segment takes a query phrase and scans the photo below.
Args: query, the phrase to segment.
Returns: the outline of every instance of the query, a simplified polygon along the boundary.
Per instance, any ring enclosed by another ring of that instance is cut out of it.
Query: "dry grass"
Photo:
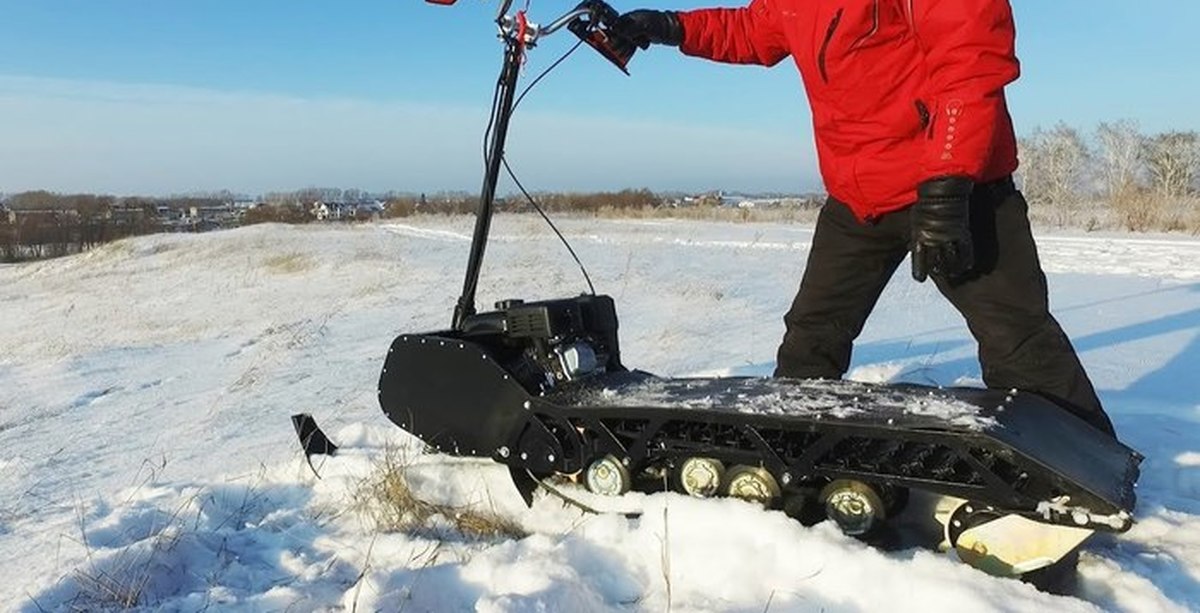
[[[658,207],[626,208],[604,207],[594,213],[594,217],[610,219],[677,219],[734,222],[799,222],[810,223],[816,220],[819,207],[772,207],[744,208],[709,206],[690,206],[686,207]]]
[[[91,561],[86,567],[75,570],[73,574],[78,590],[69,605],[73,611],[119,610],[136,609],[147,605],[148,589],[159,572],[165,555],[175,548],[184,534],[182,512],[190,506],[190,501],[186,501],[165,519],[165,524],[142,546],[127,547],[116,553],[114,557]],[[88,546],[88,559],[93,556]],[[87,547],[87,540],[84,534],[83,543]]]
[[[1131,190],[1127,190],[1114,196],[1111,203],[1112,208],[1124,228],[1131,231],[1146,231],[1155,229],[1160,226],[1164,211],[1161,200],[1147,193],[1141,193]]]
[[[152,576],[149,570],[149,561],[135,555],[123,555],[113,565],[111,569],[103,569],[96,567],[75,571],[75,579],[79,589],[79,596],[72,605],[73,609],[81,611],[94,610],[129,610],[142,605],[144,596]]]
[[[1169,201],[1149,192],[1133,192],[1113,199],[1111,204],[1103,201],[1094,201],[1063,205],[1048,205],[1041,203],[1031,203],[1029,216],[1033,226],[1043,228],[1071,228],[1089,231],[1168,232],[1200,234],[1200,199],[1193,197]]]
[[[1200,235],[1200,198],[1192,197],[1171,204],[1159,195],[1144,191],[1132,191],[1113,198],[1112,203],[1096,200],[1090,200],[1052,205],[1031,201],[1030,218],[1036,227],[1073,228],[1088,231],[1123,230],[1138,232],[1182,232]],[[707,206],[689,207],[603,208],[593,213],[594,217],[612,219],[677,219],[745,223],[771,222],[776,223],[815,223],[820,207],[780,207],[742,208]]]
[[[1200,199],[1193,197],[1170,205],[1160,196],[1146,191],[1134,191],[1113,198],[1112,202],[1091,199],[1053,205],[1031,200],[1029,215],[1034,227],[1049,228],[1070,228],[1088,231],[1179,232],[1200,234]],[[555,212],[556,216],[568,215],[609,219],[675,219],[743,223],[815,223],[820,207],[772,207],[744,208],[708,206],[617,208],[605,207],[593,212]]]
[[[296,252],[290,252],[290,253],[275,255],[269,257],[264,260],[263,265],[271,272],[277,274],[293,274],[306,271],[311,269],[315,266],[315,262],[308,256],[302,253]]]
[[[440,525],[448,524],[455,531],[469,539],[487,540],[498,539],[519,539],[528,535],[516,521],[490,510],[433,503],[419,497],[410,486],[407,474],[411,467],[411,459],[395,449],[388,449],[378,461],[373,472],[360,482],[353,496],[353,508],[378,530],[386,532],[438,532]]]

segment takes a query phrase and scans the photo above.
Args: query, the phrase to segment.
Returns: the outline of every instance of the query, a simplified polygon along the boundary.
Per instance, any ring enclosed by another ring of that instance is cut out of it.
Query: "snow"
[[[1200,453],[1194,452],[1187,452],[1178,455],[1175,459],[1175,462],[1182,467],[1193,467],[1200,466]]]
[[[417,441],[389,423],[378,409],[375,389],[384,352],[397,334],[446,328],[460,285],[473,218],[447,217],[358,226],[260,226],[203,235],[158,235],[122,241],[76,257],[0,267],[0,610],[98,610],[131,603],[148,610],[664,611],[927,611],[931,606],[960,611],[1186,611],[1200,609],[1200,249],[1200,241],[1183,237],[1041,235],[1039,241],[1056,314],[1078,349],[1125,441],[1145,454],[1135,526],[1124,535],[1095,537],[1084,551],[1077,594],[1053,597],[1016,581],[992,578],[923,547],[884,552],[842,535],[827,522],[808,529],[774,511],[731,500],[699,501],[672,494],[631,495],[610,504],[644,511],[640,519],[588,515],[544,497],[527,511],[498,464],[423,453]],[[562,225],[600,290],[618,300],[624,363],[664,376],[769,376],[782,321],[803,267],[811,229],[801,225],[652,220],[565,219]],[[930,284],[915,284],[901,271],[887,290],[855,349],[852,380],[979,386],[975,347],[960,318]],[[519,523],[530,536],[520,539],[466,537],[444,528],[381,533],[353,509],[356,492],[386,454],[398,451],[408,457],[408,478],[418,495],[441,503],[492,510]],[[585,290],[577,268],[540,221],[527,215],[497,217],[480,288],[481,306],[507,297],[565,297]],[[318,480],[302,459],[288,417],[311,411],[343,452],[317,462]]]
[[[996,425],[995,417],[983,414],[981,408],[933,389],[904,394],[892,393],[860,381],[808,381],[800,382],[762,377],[729,379],[688,378],[667,380],[653,379],[618,388],[605,387],[586,395],[578,403],[587,406],[638,406],[740,413],[750,415],[788,415],[819,419],[826,415],[845,420],[880,421],[871,414],[881,415],[890,422],[901,416],[928,418],[939,426],[955,426],[972,431],[981,431]]]

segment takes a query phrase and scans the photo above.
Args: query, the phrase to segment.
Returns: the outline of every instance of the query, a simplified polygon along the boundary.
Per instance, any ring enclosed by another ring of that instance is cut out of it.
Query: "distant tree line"
[[[594,214],[602,212],[649,208],[661,206],[664,202],[664,198],[647,189],[626,189],[615,192],[541,192],[531,195],[534,201],[544,212],[580,212]],[[476,211],[479,203],[478,196],[461,193],[448,193],[429,197],[425,195],[392,197],[387,202],[385,211],[387,217],[404,217],[417,214],[468,214]],[[531,212],[535,209],[523,195],[496,199],[495,208],[501,212]]]
[[[1017,175],[1036,222],[1090,229],[1121,228],[1134,231],[1188,231],[1200,235],[1200,134],[1193,130],[1145,134],[1134,121],[1102,122],[1088,134],[1062,122],[1048,129],[1039,128],[1020,140],[1021,167]],[[0,261],[8,262],[78,253],[102,243],[136,235],[172,230],[199,230],[214,226],[171,223],[166,218],[192,211],[229,207],[237,200],[243,205],[230,217],[239,225],[270,222],[300,224],[316,220],[315,206],[320,203],[382,202],[385,217],[402,217],[421,214],[449,215],[472,214],[477,208],[478,196],[467,192],[416,194],[398,192],[372,193],[359,189],[309,187],[295,191],[267,193],[255,199],[225,191],[156,198],[32,191],[0,197]],[[682,203],[646,189],[627,189],[614,192],[541,192],[532,195],[544,211],[620,216],[645,214],[648,210],[681,215],[698,208],[719,209],[722,199],[712,194],[690,198],[675,214],[667,210]],[[496,210],[503,212],[527,212],[533,209],[521,194],[497,199]],[[372,216],[359,211],[338,219],[361,220]],[[754,219],[758,213],[742,209],[739,219]]]
[[[317,220],[316,208],[321,204],[383,202],[383,217],[401,217],[418,214],[449,215],[472,214],[478,207],[478,197],[464,192],[446,192],[416,195],[393,192],[374,194],[358,189],[326,188],[305,188],[289,192],[272,192],[247,202],[246,197],[227,192],[159,198],[127,197],[90,194],[61,194],[44,191],[31,191],[0,197],[0,261],[8,262],[62,256],[81,252],[100,244],[130,236],[167,231],[197,231],[222,226],[176,223],[180,217],[211,209],[232,210],[233,201],[242,201],[236,212],[236,225],[267,223],[305,224]],[[647,189],[592,193],[539,193],[534,196],[539,205],[547,212],[580,211],[593,213],[659,206],[664,200]],[[496,209],[503,212],[521,212],[533,210],[524,197],[497,199]],[[367,209],[353,209],[352,214],[338,219],[363,222],[376,216]]]
[[[0,260],[9,262],[21,260],[60,256],[80,252],[100,244],[130,236],[160,231],[156,210],[150,202],[135,198],[118,199],[112,196],[85,194],[60,195],[44,191],[34,191],[14,195],[5,199],[0,211]]]
[[[1145,134],[1134,121],[1102,122],[1088,135],[1062,122],[1049,129],[1038,128],[1020,142],[1021,168],[1018,174],[1032,210],[1053,223],[1094,229],[1116,227],[1137,231],[1159,230],[1200,232],[1200,134],[1195,131],[1173,131]]]

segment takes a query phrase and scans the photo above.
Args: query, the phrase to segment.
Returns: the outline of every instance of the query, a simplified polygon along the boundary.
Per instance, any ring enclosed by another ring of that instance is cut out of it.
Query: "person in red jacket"
[[[821,210],[800,288],[784,320],[787,328],[777,356],[776,377],[840,378],[849,367],[852,345],[892,274],[910,253],[914,279],[932,278],[940,292],[961,312],[978,344],[984,382],[992,388],[1017,388],[1045,395],[1108,434],[1115,432],[1071,344],[1049,311],[1047,286],[1029,226],[1027,204],[1011,178],[1018,165],[1016,140],[1003,89],[1019,76],[1014,24],[1009,0],[753,0],[745,7],[680,11],[634,10],[621,16],[617,27],[643,49],[653,43],[676,46],[685,54],[722,62],[772,66],[789,57],[799,71],[811,109],[821,174],[829,197]]]

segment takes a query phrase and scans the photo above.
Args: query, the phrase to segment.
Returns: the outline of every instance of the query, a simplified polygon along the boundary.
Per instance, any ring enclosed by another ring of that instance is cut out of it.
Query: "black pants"
[[[953,282],[935,279],[939,291],[961,312],[978,344],[984,382],[990,388],[1018,388],[1050,398],[1105,432],[1113,433],[1112,426],[1068,338],[1049,312],[1046,282],[1029,226],[1027,204],[1010,179],[977,186],[971,200],[971,228],[977,264],[969,275]],[[849,367],[852,345],[890,278],[908,253],[910,237],[909,209],[887,214],[867,225],[859,222],[846,205],[830,198],[821,210],[801,286],[785,318],[786,332],[778,352],[775,376],[803,378],[840,378]]]

